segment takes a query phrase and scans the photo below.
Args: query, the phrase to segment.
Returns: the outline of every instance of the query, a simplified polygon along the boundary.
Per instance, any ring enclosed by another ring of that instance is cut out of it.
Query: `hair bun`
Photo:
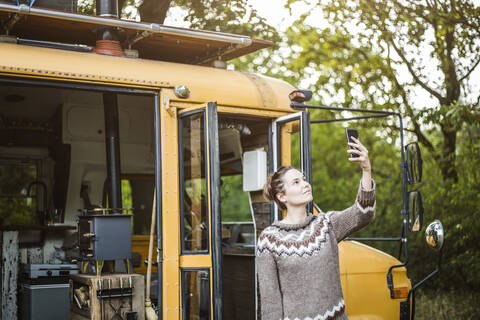
[[[276,197],[277,194],[284,191],[284,184],[283,177],[288,170],[294,169],[298,170],[291,166],[282,166],[275,172],[270,174],[267,178],[263,191],[263,195],[267,200],[271,201],[275,201],[282,210],[286,209],[285,204],[279,201]]]
[[[273,177],[275,174],[276,173],[272,173],[268,175],[267,180],[264,185],[263,190],[263,195],[266,200],[271,201],[275,199],[274,196],[273,194],[272,196],[272,183]]]

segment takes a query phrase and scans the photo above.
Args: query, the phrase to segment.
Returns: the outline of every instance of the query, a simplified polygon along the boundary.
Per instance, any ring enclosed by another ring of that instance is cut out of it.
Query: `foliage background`
[[[424,222],[441,219],[446,233],[441,273],[420,291],[418,319],[475,319],[479,313],[477,307],[480,288],[480,232],[479,204],[480,200],[480,130],[479,91],[472,84],[472,77],[480,62],[480,7],[476,1],[416,0],[347,0],[327,1],[287,0],[289,10],[303,6],[308,9],[283,34],[271,26],[244,0],[211,0],[207,1],[185,0],[140,1],[122,0],[123,16],[132,16],[129,6],[137,7],[141,20],[162,23],[171,8],[183,9],[185,22],[193,27],[226,32],[240,33],[274,41],[276,45],[271,49],[231,61],[229,66],[237,70],[255,72],[283,79],[296,87],[306,86],[315,92],[313,104],[393,110],[403,114],[408,141],[418,141],[422,146],[424,162],[424,181],[421,186],[425,210]],[[377,211],[375,223],[355,236],[400,236],[401,217],[400,168],[398,123],[391,120],[359,121],[347,125],[359,129],[362,141],[370,150],[374,178],[377,183]],[[344,124],[315,125],[312,130],[314,197],[323,210],[340,209],[351,203],[358,186],[360,171],[346,160]],[[415,283],[436,268],[437,255],[425,245],[422,232],[409,234],[409,276]],[[321,9],[327,27],[317,27],[309,23],[313,9]],[[385,243],[371,244],[396,256],[399,248]],[[312,118],[341,117],[328,112],[312,112]],[[82,1],[84,11],[91,11],[93,1]]]

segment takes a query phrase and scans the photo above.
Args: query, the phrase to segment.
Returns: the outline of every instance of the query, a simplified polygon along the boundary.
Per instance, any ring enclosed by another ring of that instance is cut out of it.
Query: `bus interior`
[[[41,86],[32,84],[3,82],[0,87],[0,225],[3,230],[19,230],[20,263],[69,263],[77,257],[75,228],[79,209],[104,208],[108,206],[104,111],[102,91],[71,87]],[[255,150],[267,151],[270,118],[218,113],[218,137],[221,179],[220,187],[222,226],[223,289],[225,319],[255,319],[255,227],[261,229],[270,223],[270,206],[263,198],[260,191],[244,192],[242,186],[242,157],[244,152]],[[144,274],[146,270],[144,263],[149,233],[155,183],[154,95],[123,92],[117,94],[118,101],[122,204],[123,208],[132,208],[132,234],[134,240],[132,262],[136,273]],[[201,117],[192,116],[183,120],[183,126],[179,128],[180,180],[180,217],[182,254],[193,254],[208,249],[208,228],[205,150],[205,124]],[[205,304],[201,284],[190,294],[189,313],[201,315]],[[197,273],[199,280],[203,274]]]

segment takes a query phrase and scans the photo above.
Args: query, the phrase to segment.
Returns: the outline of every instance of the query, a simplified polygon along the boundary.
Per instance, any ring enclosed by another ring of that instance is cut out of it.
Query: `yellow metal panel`
[[[0,67],[0,76],[12,77],[16,77],[29,79],[42,80],[56,80],[61,81],[67,83],[76,83],[80,82],[91,85],[106,85],[114,87],[130,88],[148,90],[153,89],[157,89],[160,87],[153,87],[148,85],[144,85],[135,83],[130,83],[108,82],[104,82],[97,80],[87,81],[83,79],[69,78],[57,77],[53,78],[43,75],[41,75],[27,71],[23,73],[12,73],[3,71],[1,64]]]
[[[276,79],[233,71],[213,68],[148,60],[119,57],[27,46],[7,43],[0,43],[0,74],[16,76],[27,76],[58,80],[72,80],[113,85],[134,86],[157,88],[185,85],[189,88],[191,93],[189,98],[181,101],[201,103],[215,100],[219,105],[243,107],[257,107],[275,110],[291,111],[288,95],[294,88],[287,83]]]
[[[140,266],[134,268],[135,273],[142,274],[146,274],[147,270],[147,266],[143,263],[148,258],[149,236],[143,235],[132,235],[132,253],[138,253],[141,255],[140,262]],[[154,237],[154,252],[157,252],[156,237]],[[152,265],[152,273],[157,273],[157,267]],[[153,257],[153,260],[156,261],[156,257]]]
[[[178,115],[184,114],[184,113],[196,110],[207,107],[208,103],[202,103],[204,104],[199,104],[186,108],[182,109],[177,111]]]
[[[291,164],[291,123],[285,123],[281,128],[281,166],[290,166]]]
[[[107,83],[113,83],[125,85],[133,84],[139,86],[147,86],[154,87],[171,86],[168,81],[157,79],[151,77],[137,76],[144,74],[133,72],[129,73],[125,72],[129,63],[136,61],[140,70],[138,71],[145,73],[146,69],[145,60],[137,60],[125,58],[108,56],[91,53],[82,53],[70,51],[27,46],[5,43],[0,43],[0,72],[15,75],[15,74],[36,77],[50,78],[62,80],[70,79],[75,80],[81,80],[86,82]]]
[[[183,268],[209,268],[212,266],[211,257],[210,255],[182,255],[184,256],[180,256],[180,267]]]
[[[255,109],[243,108],[239,108],[222,106],[218,106],[217,111],[218,109],[218,113],[229,114],[238,114],[245,115],[268,118],[278,118],[278,117],[286,115],[286,114],[287,113],[283,112],[264,110]],[[291,111],[294,112],[296,111]]]
[[[385,272],[386,275],[385,265],[395,265],[400,263],[397,259],[386,253],[356,241],[343,241],[340,245],[344,247],[346,257],[350,263],[346,266],[348,273]]]
[[[372,314],[381,319],[388,319],[395,320],[399,319],[400,311],[400,300],[390,299],[390,293],[386,284],[386,272],[382,273],[375,273],[347,275],[347,281],[350,288],[345,295],[346,308],[349,319],[372,319]],[[401,272],[394,272],[394,276],[399,277]]]
[[[161,117],[162,177],[162,207],[163,263],[162,267],[163,277],[163,319],[180,319],[180,271],[179,266],[180,244],[180,223],[178,185],[178,148],[177,125],[177,116],[175,110],[171,114],[168,110],[168,99],[162,99],[165,93],[161,89],[160,110]]]
[[[294,113],[297,111],[293,110],[278,111],[278,109],[265,107],[263,108],[256,107],[234,106],[217,105],[218,113],[229,114],[240,114],[244,116],[252,116],[268,118],[277,118],[285,115],[290,113]],[[192,110],[196,109],[200,106],[206,106],[206,103],[197,103],[173,101],[170,97],[170,107],[173,108],[173,107],[178,109],[177,113],[180,114],[187,111],[186,109]]]
[[[346,301],[347,292],[349,291],[349,287],[346,274],[346,268],[345,263],[346,265],[345,252],[347,250],[343,249],[345,248],[344,243],[346,243],[345,241],[341,241],[338,246],[339,262],[340,278],[342,286],[342,290],[344,294],[344,300]]]
[[[346,305],[346,309],[349,319],[398,319],[400,312],[400,299],[391,299],[386,280],[387,271],[390,266],[400,264],[398,260],[385,253],[360,243],[352,241],[344,241],[339,244],[340,267],[342,286]],[[407,277],[405,268],[397,268],[393,273],[395,287],[404,287],[411,288],[411,284]]]

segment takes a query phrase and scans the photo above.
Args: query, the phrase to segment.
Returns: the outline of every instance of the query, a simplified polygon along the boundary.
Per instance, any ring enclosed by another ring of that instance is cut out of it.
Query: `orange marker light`
[[[408,297],[408,295],[409,289],[406,287],[398,287],[393,289],[393,299],[404,299]]]

